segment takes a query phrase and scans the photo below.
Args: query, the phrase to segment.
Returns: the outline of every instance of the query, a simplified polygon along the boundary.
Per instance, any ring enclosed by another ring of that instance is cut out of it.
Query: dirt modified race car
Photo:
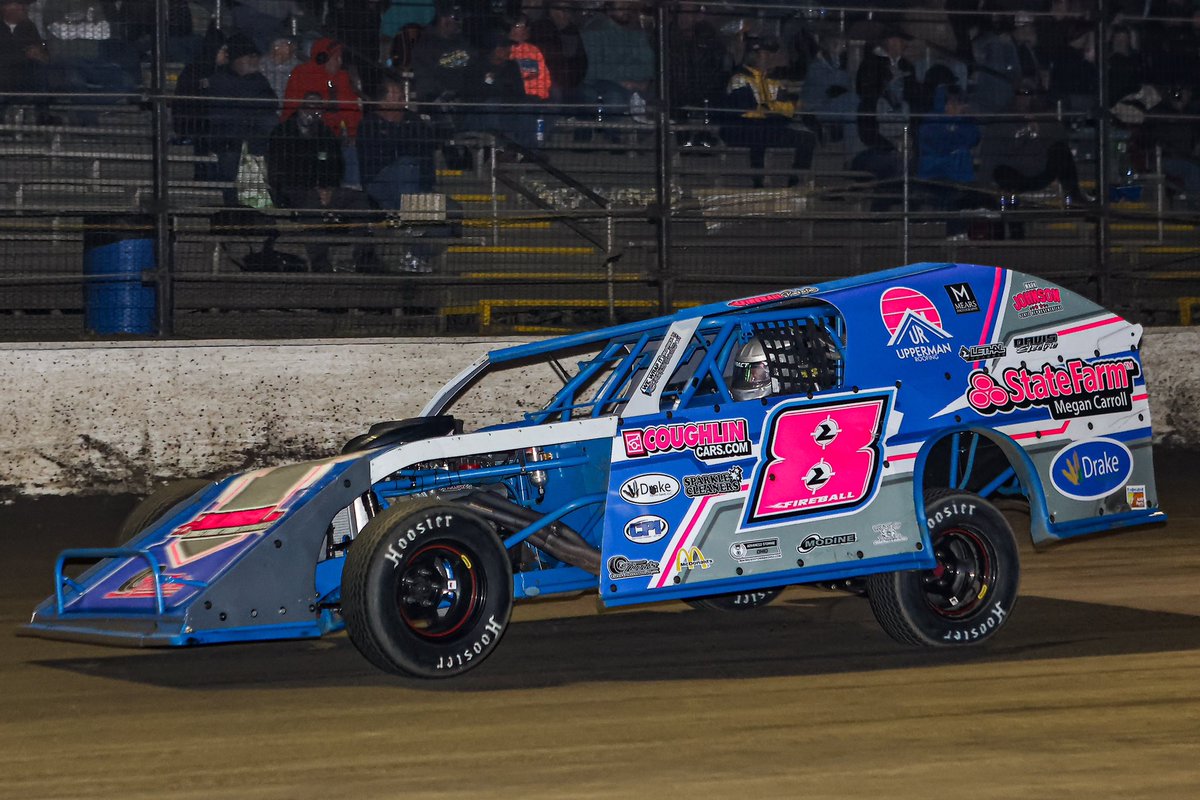
[[[417,418],[379,423],[327,459],[166,486],[134,510],[118,548],[65,551],[55,567],[56,593],[35,610],[25,632],[50,637],[142,645],[183,645],[320,636],[344,628],[363,655],[383,670],[420,677],[449,677],[479,665],[499,644],[515,600],[592,589],[608,607],[675,599],[714,609],[753,608],[794,584],[836,585],[861,591],[890,636],[912,645],[960,647],[990,640],[1014,612],[1020,572],[1014,532],[996,504],[1011,497],[1027,502],[1033,542],[1044,543],[1166,519],[1156,500],[1147,391],[1139,357],[1142,328],[1047,280],[1000,268],[920,263],[875,274],[693,308],[671,316],[497,350],[470,365],[431,399]],[[449,411],[486,372],[548,361],[563,385],[536,413],[469,433]],[[74,577],[65,568],[86,558],[99,561]]]

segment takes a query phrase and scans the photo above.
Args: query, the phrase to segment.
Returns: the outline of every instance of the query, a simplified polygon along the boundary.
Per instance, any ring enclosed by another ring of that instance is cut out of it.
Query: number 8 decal
[[[877,485],[881,459],[879,446],[890,396],[885,395],[779,409],[769,419],[763,437],[761,459],[751,486],[746,523],[750,524],[816,513],[822,514],[858,506],[871,498]]]

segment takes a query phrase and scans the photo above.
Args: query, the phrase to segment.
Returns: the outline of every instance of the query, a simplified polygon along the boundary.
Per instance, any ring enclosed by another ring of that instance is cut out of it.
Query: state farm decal
[[[707,461],[733,457],[750,456],[751,444],[747,434],[747,420],[740,419],[682,423],[625,430],[622,434],[626,457],[633,458],[690,450],[696,458]]]
[[[971,372],[967,394],[968,404],[981,414],[989,415],[1038,406],[1047,406],[1053,419],[1068,419],[1087,415],[1131,410],[1134,378],[1140,375],[1140,366],[1134,358],[1126,358],[1088,363],[1080,359],[1071,359],[1060,365],[1047,364],[1041,370],[1031,371],[1024,367],[1004,369],[998,381],[985,370]]]
[[[887,346],[894,347],[897,358],[921,362],[935,360],[950,352],[952,335],[944,330],[941,316],[937,308],[927,296],[916,290],[905,287],[894,287],[885,291],[880,297],[880,308],[881,318],[890,336]]]
[[[1017,313],[1018,318],[1024,319],[1057,312],[1062,310],[1061,289],[1040,287],[1033,281],[1024,283],[1024,289],[1012,297],[1013,306]]]

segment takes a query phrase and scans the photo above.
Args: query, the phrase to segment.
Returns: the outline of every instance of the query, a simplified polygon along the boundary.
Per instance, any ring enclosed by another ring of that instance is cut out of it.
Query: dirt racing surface
[[[15,637],[16,628],[52,589],[53,555],[63,547],[107,545],[133,498],[17,500],[0,508],[4,554],[0,574],[0,798],[461,798],[663,797],[1200,798],[1200,467],[1192,453],[1158,453],[1161,502],[1172,521],[1164,527],[1085,539],[1038,554],[1023,546],[1022,596],[1006,629],[985,649],[951,653],[908,650],[886,638],[861,598],[792,588],[771,607],[740,613],[698,612],[678,603],[601,614],[592,595],[522,605],[497,652],[479,669],[450,681],[412,684],[378,672],[359,656],[344,634],[325,640],[172,650],[128,650]]]

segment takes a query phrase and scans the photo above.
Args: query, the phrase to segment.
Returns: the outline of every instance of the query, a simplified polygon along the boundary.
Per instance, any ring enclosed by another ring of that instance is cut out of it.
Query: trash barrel
[[[142,282],[142,272],[156,269],[154,227],[154,217],[137,215],[133,216],[93,216],[85,218],[86,226],[83,239],[85,284],[84,291],[85,320],[88,331],[98,334],[154,334],[156,330],[156,286]]]

